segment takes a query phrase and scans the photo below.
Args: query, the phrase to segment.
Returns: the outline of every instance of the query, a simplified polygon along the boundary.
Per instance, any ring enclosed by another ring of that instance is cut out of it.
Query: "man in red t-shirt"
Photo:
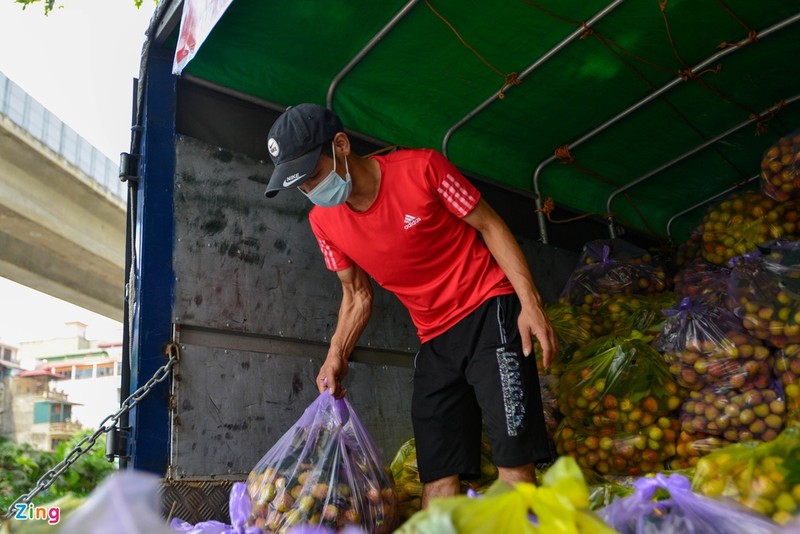
[[[544,309],[523,253],[504,222],[482,198],[478,190],[439,152],[432,150],[402,150],[387,155],[364,158],[351,152],[350,141],[337,115],[323,107],[305,103],[284,112],[269,131],[268,150],[275,166],[266,194],[269,198],[281,190],[297,188],[315,204],[309,219],[328,269],[337,273],[343,288],[342,302],[327,357],[318,374],[318,388],[340,398],[346,393],[341,383],[348,370],[348,360],[371,315],[373,293],[369,277],[394,294],[406,306],[417,329],[421,344],[415,363],[412,414],[420,477],[424,484],[423,507],[433,498],[458,494],[459,478],[479,475],[481,430],[484,423],[501,480],[536,482],[534,463],[549,457],[535,359],[530,357],[534,336],[542,345],[545,367],[558,351],[558,342]]]

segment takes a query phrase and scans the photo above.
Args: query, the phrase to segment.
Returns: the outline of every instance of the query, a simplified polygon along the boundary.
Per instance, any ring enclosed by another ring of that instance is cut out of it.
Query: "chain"
[[[164,381],[170,374],[172,368],[181,355],[177,343],[172,342],[167,345],[165,352],[169,359],[165,365],[158,369],[148,382],[134,392],[122,402],[118,411],[104,419],[93,434],[82,439],[68,455],[58,464],[43,475],[32,490],[16,499],[10,506],[2,518],[3,520],[10,519],[16,512],[17,503],[30,503],[36,495],[49,488],[62,473],[93,447],[99,437],[117,424],[121,416],[135,406],[159,383]]]

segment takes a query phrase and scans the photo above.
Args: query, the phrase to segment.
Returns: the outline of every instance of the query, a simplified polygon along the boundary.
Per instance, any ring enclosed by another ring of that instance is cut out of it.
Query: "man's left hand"
[[[528,309],[523,308],[518,319],[518,326],[522,341],[523,354],[527,357],[533,352],[534,345],[533,336],[537,339],[542,348],[544,368],[548,368],[555,359],[560,349],[558,340],[551,322],[543,310],[539,305]]]

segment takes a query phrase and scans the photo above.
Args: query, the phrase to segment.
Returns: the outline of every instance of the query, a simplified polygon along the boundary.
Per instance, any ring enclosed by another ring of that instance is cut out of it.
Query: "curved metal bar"
[[[398,23],[417,4],[419,0],[411,0],[358,52],[348,63],[333,79],[328,89],[326,99],[326,106],[332,110],[334,94],[340,82]]]
[[[597,127],[568,145],[572,148],[578,146],[639,109],[686,80],[679,76],[665,85],[612,118]],[[540,229],[540,235],[542,243],[547,243],[547,237],[544,213],[540,210],[543,206],[539,181],[542,169],[557,159],[554,155],[542,161],[535,170],[533,176],[533,184],[536,197],[537,213]],[[750,41],[749,37],[740,41],[736,46],[728,47],[714,54],[691,68],[692,72],[702,70],[716,61],[741,49]],[[762,39],[800,20],[800,12],[757,33],[758,38]]]
[[[728,193],[732,192],[741,187],[759,178],[761,174],[757,174],[753,176],[708,198],[685,209],[673,215],[668,221],[666,227],[666,232],[668,239],[671,239],[671,226],[676,219]]]
[[[501,89],[497,91],[457,122],[448,130],[443,138],[442,145],[442,151],[445,156],[448,156],[447,148],[450,140],[455,131],[459,129],[491,104],[497,100],[499,95],[504,92],[513,87],[514,83],[507,83]],[[517,79],[522,80],[532,72],[548,61],[570,43],[581,36],[586,33],[586,27],[582,26],[575,31],[538,59],[519,74]],[[610,4],[593,16],[590,20],[586,22],[586,26],[590,27],[599,21],[621,4],[625,0],[616,0]]]
[[[711,145],[733,134],[752,123],[757,121],[762,117],[767,116],[783,106],[788,105],[800,99],[800,95],[796,95],[788,99],[786,99],[779,105],[773,106],[762,112],[757,117],[751,118],[708,140],[703,143],[655,169],[645,174],[612,192],[607,199],[606,212],[608,216],[609,232],[612,239],[616,237],[614,227],[613,217],[611,214],[611,208],[613,200],[620,194],[630,189],[665,170],[675,164],[697,153]]]

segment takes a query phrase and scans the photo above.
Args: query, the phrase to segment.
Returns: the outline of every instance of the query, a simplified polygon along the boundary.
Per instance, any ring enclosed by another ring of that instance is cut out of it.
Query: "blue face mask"
[[[343,204],[349,196],[352,190],[352,182],[346,157],[345,158],[346,174],[343,179],[336,171],[335,147],[333,147],[334,161],[334,168],[326,178],[319,183],[308,193],[301,191],[314,204],[321,207],[333,207]]]

